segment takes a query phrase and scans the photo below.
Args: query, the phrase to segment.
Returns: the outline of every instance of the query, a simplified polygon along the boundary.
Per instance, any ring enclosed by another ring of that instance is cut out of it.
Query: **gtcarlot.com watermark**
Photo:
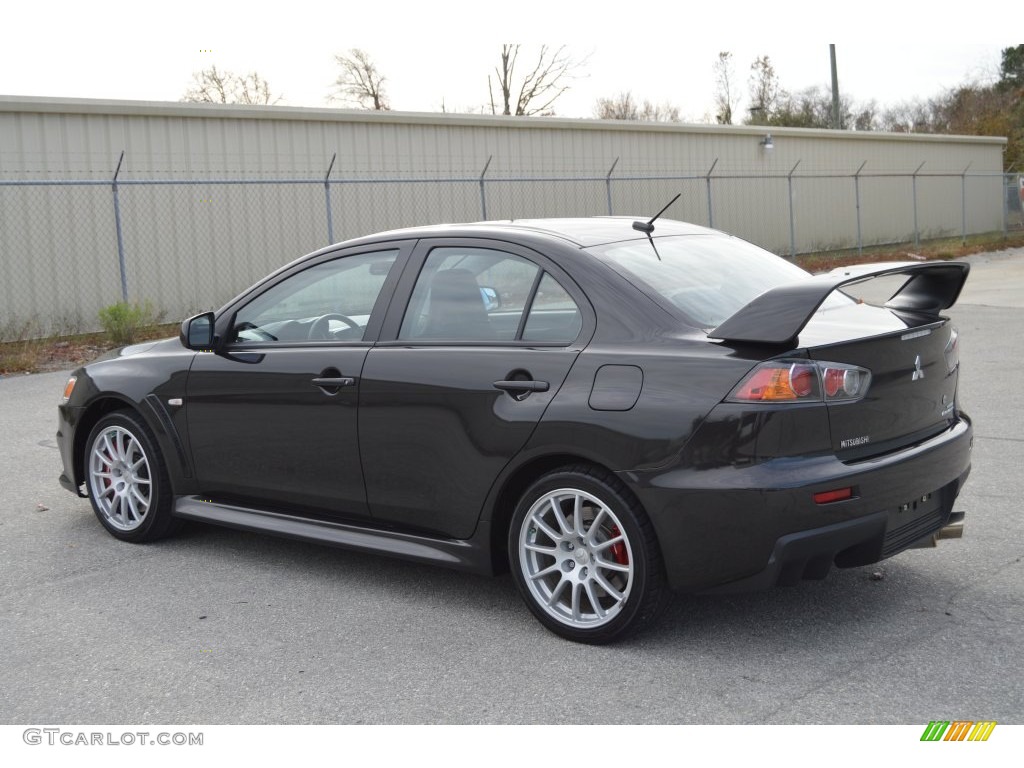
[[[118,732],[110,731],[96,732],[68,730],[52,728],[27,728],[22,735],[23,740],[27,745],[70,746],[203,746],[204,732],[162,732],[128,731]]]

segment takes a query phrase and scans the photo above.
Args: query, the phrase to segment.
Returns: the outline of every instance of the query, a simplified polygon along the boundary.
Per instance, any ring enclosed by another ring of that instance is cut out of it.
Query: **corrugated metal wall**
[[[339,111],[335,110],[0,97],[0,324],[37,316],[51,327],[93,324],[97,309],[122,297],[111,186],[4,186],[3,181],[111,181],[123,150],[118,191],[127,287],[131,298],[149,298],[173,316],[222,303],[266,272],[329,241],[324,177],[334,154],[330,194],[334,241],[405,225],[481,219],[483,203],[489,218],[607,214],[610,200],[615,213],[652,214],[680,190],[684,195],[667,216],[709,225],[726,230],[780,253],[852,246],[858,242],[854,174],[860,167],[860,220],[864,244],[912,239],[914,220],[911,174],[917,169],[917,219],[921,236],[960,233],[964,188],[968,232],[994,231],[1002,226],[1002,139],[772,129],[774,150],[761,147],[764,128],[662,125],[560,119]],[[306,184],[137,184],[146,181],[303,179]],[[489,160],[482,197],[478,180]],[[700,177],[651,181],[650,176]],[[702,178],[714,164],[711,186]],[[610,189],[604,179],[615,163]]]

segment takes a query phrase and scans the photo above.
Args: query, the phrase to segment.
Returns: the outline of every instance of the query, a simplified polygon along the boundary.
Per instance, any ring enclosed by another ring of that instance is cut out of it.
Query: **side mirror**
[[[214,351],[216,338],[214,334],[214,312],[207,312],[188,319],[182,322],[179,337],[182,345],[189,349],[200,351]]]
[[[490,312],[499,309],[502,305],[500,297],[496,289],[488,286],[481,286],[480,291],[483,302],[485,306],[485,311]]]

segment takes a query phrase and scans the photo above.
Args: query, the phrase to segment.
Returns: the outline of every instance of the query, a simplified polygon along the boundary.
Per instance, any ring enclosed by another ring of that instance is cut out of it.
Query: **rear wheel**
[[[141,542],[154,540],[170,534],[180,526],[180,521],[172,516],[172,496],[169,480],[162,456],[150,430],[136,414],[128,411],[117,411],[102,418],[94,427],[86,443],[84,462],[88,494],[95,513],[108,532],[125,541]]]
[[[568,639],[588,643],[606,643],[630,635],[659,615],[668,594],[661,557],[650,523],[642,509],[614,476],[586,467],[575,467],[547,474],[525,492],[513,516],[509,538],[511,568],[520,591],[529,608],[548,629]]]

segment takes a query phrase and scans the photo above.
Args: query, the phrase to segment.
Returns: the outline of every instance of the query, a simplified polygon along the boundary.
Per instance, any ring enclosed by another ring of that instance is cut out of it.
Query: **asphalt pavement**
[[[664,622],[633,640],[609,647],[576,646],[545,631],[521,603],[510,577],[486,578],[324,547],[194,524],[172,539],[149,545],[122,544],[104,532],[87,503],[59,487],[60,461],[54,439],[57,403],[67,373],[0,377],[0,723],[549,723],[844,723],[915,724],[958,719],[1024,723],[1024,590],[1024,517],[1024,424],[1020,394],[1024,373],[1024,249],[971,257],[972,273],[959,304],[949,311],[961,330],[962,402],[975,421],[974,469],[956,508],[967,511],[965,537],[930,550],[912,550],[875,566],[834,572],[825,580],[758,594],[722,597],[675,597]]]

